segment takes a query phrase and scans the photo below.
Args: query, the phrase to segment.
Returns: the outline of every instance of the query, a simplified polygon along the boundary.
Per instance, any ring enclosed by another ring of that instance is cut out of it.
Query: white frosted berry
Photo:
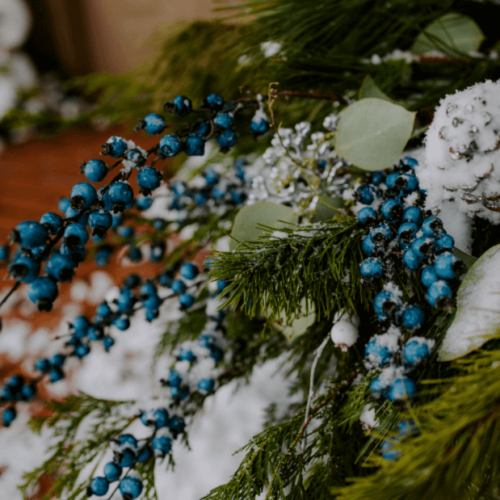
[[[357,316],[348,317],[347,313],[336,314],[330,335],[332,340],[336,346],[341,348],[344,352],[348,350],[348,348],[355,344],[359,335],[358,329],[359,319]]]

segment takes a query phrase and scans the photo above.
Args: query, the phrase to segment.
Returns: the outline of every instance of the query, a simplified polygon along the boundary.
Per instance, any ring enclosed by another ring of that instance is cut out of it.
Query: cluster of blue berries
[[[362,251],[365,258],[360,267],[363,282],[369,286],[374,286],[376,280],[384,279],[384,289],[375,296],[374,305],[383,333],[373,336],[365,348],[365,364],[382,372],[371,381],[370,389],[375,398],[384,397],[396,402],[413,398],[417,392],[416,383],[406,375],[430,357],[435,341],[422,337],[404,335],[403,330],[413,333],[422,329],[426,322],[426,308],[449,309],[453,298],[452,283],[460,279],[466,271],[464,263],[453,254],[455,240],[444,230],[442,220],[424,209],[425,193],[420,187],[415,171],[419,162],[407,156],[388,175],[379,171],[371,173],[365,182],[357,187],[353,197],[363,206],[358,213],[358,221],[367,228],[368,233],[362,241]],[[427,304],[403,304],[403,295],[395,283],[396,272],[405,267],[407,272],[416,274],[427,291],[425,296]],[[388,441],[383,448],[383,456],[397,457],[390,450],[392,445]]]
[[[117,488],[125,500],[133,500],[140,496],[144,487],[141,477],[134,469],[137,464],[145,462],[153,458],[163,458],[171,452],[173,442],[185,429],[184,419],[178,414],[170,412],[165,407],[161,407],[141,412],[138,417],[145,426],[154,429],[152,434],[148,439],[139,440],[130,433],[120,435],[112,440],[111,447],[113,454],[113,459],[104,466],[103,475],[92,478],[87,489],[87,496],[103,496],[107,494],[111,483],[119,481]],[[128,469],[125,473],[123,469]]]
[[[5,427],[7,427],[15,420],[17,413],[14,404],[19,401],[24,401],[26,402],[31,400],[36,396],[37,392],[36,382],[32,382],[26,383],[25,379],[20,375],[12,375],[7,381],[0,393],[0,403],[11,403],[2,413],[2,422]]]

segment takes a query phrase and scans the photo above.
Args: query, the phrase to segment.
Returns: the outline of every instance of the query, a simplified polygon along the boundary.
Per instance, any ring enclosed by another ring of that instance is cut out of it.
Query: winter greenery
[[[1,391],[4,426],[15,423],[18,406],[35,397],[39,384],[60,383],[72,358],[84,362],[97,348],[109,351],[138,316],[153,324],[159,316],[168,322],[154,353],[151,392],[138,401],[112,401],[79,394],[49,404],[50,415],[31,419],[34,432],[49,432],[54,437],[45,462],[25,476],[21,491],[28,496],[44,476],[55,478],[47,498],[82,499],[91,496],[158,499],[154,474],[174,467],[173,440],[188,444],[190,425],[210,395],[232,380],[248,381],[254,369],[271,359],[281,359],[296,398],[280,416],[270,407],[266,427],[238,452],[242,462],[228,482],[207,493],[208,500],[301,499],[497,498],[500,485],[498,402],[500,396],[498,296],[498,193],[493,186],[500,143],[496,88],[500,74],[497,2],[332,0],[319,4],[297,0],[255,0],[222,7],[232,22],[195,23],[159,41],[157,57],[133,76],[92,75],[67,84],[97,103],[80,121],[139,122],[136,130],[159,136],[158,144],[149,150],[115,135],[103,146],[104,167],[94,159],[82,166],[87,180],[97,184],[116,169],[98,189],[88,182],[77,184],[59,207],[62,214],[46,214],[40,222],[20,221],[9,244],[0,247],[0,259],[16,281],[12,290],[27,285],[29,297],[43,314],[57,299],[58,282],[70,281],[84,255],[104,266],[123,247],[126,260],[161,262],[161,271],[153,276],[129,275],[120,287],[113,287],[91,317],[75,317],[63,342],[37,359],[34,371],[6,380]],[[42,118],[15,108],[3,122],[13,128]],[[161,181],[166,159],[171,157],[177,175]],[[128,179],[135,174],[141,193],[134,193]],[[56,120],[55,130],[75,123]]]

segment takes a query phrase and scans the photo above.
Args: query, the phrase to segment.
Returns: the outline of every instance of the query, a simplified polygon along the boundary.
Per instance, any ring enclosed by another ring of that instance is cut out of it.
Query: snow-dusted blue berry
[[[143,196],[145,195],[141,195],[136,198],[136,205],[139,210],[143,211],[147,210],[151,207],[153,203],[153,199],[151,197]]]
[[[426,295],[426,299],[430,305],[439,309],[442,309],[446,308],[450,305],[452,297],[452,291],[449,285],[444,281],[440,280],[435,282],[429,286]]]
[[[172,444],[172,440],[169,436],[165,435],[158,435],[153,438],[152,443],[152,448],[156,456],[160,456],[161,457],[166,455],[171,452]]]
[[[64,377],[64,373],[61,368],[57,367],[53,367],[48,371],[50,382],[54,383],[63,379]]]
[[[166,128],[166,124],[164,118],[160,115],[156,113],[151,113],[144,118],[144,122],[143,127],[148,134],[153,135],[158,135],[162,133]]]
[[[184,263],[180,268],[180,274],[184,279],[191,280],[195,279],[198,275],[199,274],[199,270],[198,266],[194,263],[190,262],[186,263]]]
[[[387,365],[391,361],[393,354],[388,347],[381,342],[378,338],[373,338],[366,346],[365,351],[365,355],[371,363],[375,366],[381,367]]]
[[[14,243],[18,243],[23,248],[27,248],[32,249],[44,245],[49,236],[47,228],[43,225],[34,221],[24,221],[17,225],[15,229],[12,232],[11,238]]]
[[[177,136],[173,135],[166,135],[160,140],[159,145],[160,152],[163,157],[174,157],[178,155],[183,149],[183,145],[181,141]]]
[[[361,249],[365,257],[370,257],[373,253],[375,250],[376,246],[371,237],[369,235],[362,239]]]
[[[172,112],[179,116],[186,116],[192,112],[192,103],[190,99],[184,96],[180,95],[175,97],[172,103],[167,103],[167,109]]]
[[[403,207],[398,201],[393,199],[389,199],[383,203],[381,208],[381,212],[385,219],[389,221],[393,221],[398,219],[402,216],[403,212]]]
[[[144,462],[148,460],[152,457],[153,454],[151,449],[149,446],[145,446],[147,447],[144,447],[138,452],[137,459],[136,459],[138,463]]]
[[[403,214],[402,220],[405,222],[412,222],[418,226],[420,226],[423,220],[422,212],[421,208],[413,206],[409,206],[411,207],[406,208]]]
[[[401,241],[405,243],[411,243],[413,240],[417,231],[418,231],[418,227],[415,223],[411,222],[403,222],[398,229],[398,235]]]
[[[371,229],[369,235],[371,239],[375,245],[382,245],[386,242],[391,240],[393,236],[393,232],[390,227],[386,224],[381,224]]]
[[[381,260],[376,258],[369,258],[361,263],[360,268],[361,276],[364,278],[380,278],[383,276],[384,268],[383,264]]]
[[[441,219],[435,216],[433,216],[424,220],[422,224],[421,228],[424,234],[424,235],[434,237],[438,235],[442,232],[443,228],[443,224]]]
[[[46,276],[42,276],[37,278],[28,285],[27,294],[29,298],[37,307],[41,311],[50,311],[54,302],[58,295],[58,288],[56,283],[50,278]]]
[[[45,373],[49,371],[51,365],[48,359],[46,358],[39,358],[35,361],[34,365],[34,369],[43,373]]]
[[[62,228],[63,224],[63,220],[61,216],[55,213],[51,212],[47,212],[40,218],[40,223],[46,227],[50,235],[54,235]]]
[[[111,336],[105,336],[103,339],[103,346],[106,352],[108,352],[111,348],[114,345],[115,341]]]
[[[218,111],[222,109],[224,105],[224,99],[219,95],[214,93],[209,95],[202,101],[202,108],[209,109],[214,111]]]
[[[269,131],[270,127],[269,121],[267,117],[263,112],[259,113],[257,112],[252,119],[250,125],[250,131],[256,136],[263,135]]]
[[[189,308],[193,306],[195,302],[195,297],[191,294],[187,293],[183,293],[179,295],[179,302],[182,308],[188,309]]]
[[[404,327],[411,331],[415,330],[422,327],[425,321],[425,312],[420,306],[414,305],[412,306],[408,306],[403,313],[402,318],[402,323]]]
[[[197,383],[197,387],[199,391],[204,392],[211,392],[213,391],[215,387],[215,383],[214,379],[210,378],[201,378]]]
[[[63,236],[64,244],[70,249],[80,248],[85,246],[89,240],[89,236],[87,230],[83,224],[77,223],[73,223],[68,225],[65,229]]]
[[[114,211],[123,211],[127,206],[133,202],[134,196],[133,190],[131,186],[126,182],[119,181],[121,182],[117,182],[111,186],[108,192],[111,203]]]
[[[177,415],[173,415],[169,421],[168,426],[173,435],[176,436],[181,433],[184,432],[185,427],[185,423],[183,418]]]
[[[383,458],[389,461],[396,461],[399,457],[401,454],[401,452],[393,449],[394,445],[391,441],[387,440],[383,442],[381,449],[382,454]]]
[[[19,256],[14,261],[9,264],[9,273],[12,278],[23,283],[29,283],[35,280],[39,273],[40,269],[40,265],[33,257],[25,256]]]
[[[156,169],[152,167],[145,167],[141,169],[137,175],[137,182],[141,193],[148,195],[149,194],[160,186],[162,179],[162,174]]]
[[[185,151],[188,156],[203,156],[205,153],[205,142],[202,138],[195,134],[192,134],[185,138]]]
[[[376,223],[378,216],[376,211],[371,207],[364,207],[358,212],[358,216],[357,216],[360,223],[366,225],[372,225]]]
[[[434,238],[430,236],[423,236],[414,240],[411,245],[411,249],[416,255],[420,259],[425,259],[429,257],[433,253],[434,247]]]
[[[113,462],[108,462],[104,468],[104,475],[107,481],[109,482],[113,482],[118,480],[121,476],[122,472],[122,468],[118,465]]]
[[[71,208],[78,211],[88,209],[96,202],[97,198],[97,192],[95,188],[90,184],[86,182],[82,182],[77,184],[72,188],[71,193]]]
[[[112,322],[112,323],[115,327],[121,331],[123,331],[127,330],[130,326],[130,319],[126,316],[121,316],[117,318],[115,318]]]
[[[222,129],[227,129],[231,128],[233,124],[234,118],[232,113],[219,113],[214,120],[214,124],[218,127]]]
[[[105,163],[101,160],[96,159],[92,159],[82,165],[81,169],[84,174],[86,178],[92,182],[101,182],[106,177],[108,169]]]
[[[417,270],[419,269],[421,264],[421,260],[414,251],[410,248],[409,248],[404,252],[403,257],[403,264],[409,269],[413,270]]]
[[[103,149],[102,155],[108,155],[114,158],[119,158],[124,155],[128,148],[127,142],[121,137],[117,136],[113,136],[108,139],[106,143],[102,145]]]
[[[136,456],[135,452],[131,449],[130,448],[126,448],[120,452],[118,456],[117,464],[121,467],[130,467],[134,465],[136,461]]]
[[[24,385],[21,390],[21,392],[23,400],[28,401],[32,400],[37,394],[37,389],[35,384],[27,384],[29,385]]]
[[[403,378],[396,379],[390,388],[388,393],[389,399],[394,402],[395,401],[407,399],[411,399],[415,396],[417,392],[417,388],[415,383],[411,379],[407,377],[401,377]]]
[[[122,479],[119,484],[119,489],[124,498],[128,498],[133,500],[139,497],[142,492],[143,488],[143,484],[141,480],[137,478],[128,476]]]
[[[430,351],[428,343],[421,339],[410,339],[405,345],[403,352],[406,362],[412,366],[415,366],[422,362],[430,357]]]
[[[371,177],[372,183],[373,185],[378,186],[384,182],[386,178],[385,172],[381,171],[375,171],[371,173]]]
[[[183,292],[186,288],[186,284],[181,280],[174,280],[171,285],[171,289],[173,293],[179,293]]]
[[[216,141],[222,150],[226,150],[236,145],[237,139],[237,135],[235,131],[231,129],[227,129],[216,135]]]
[[[377,294],[374,300],[374,308],[376,313],[382,318],[387,318],[392,316],[401,306],[401,300],[394,292],[383,290]]]
[[[9,427],[16,418],[17,417],[17,413],[15,408],[13,407],[8,407],[3,411],[2,416],[2,420],[3,424],[5,427]]]
[[[157,428],[162,428],[167,426],[169,422],[169,414],[165,408],[159,408],[154,410],[145,412],[141,415],[141,420],[144,425],[153,425]]]
[[[71,282],[72,279],[75,273],[75,264],[69,256],[58,253],[54,253],[51,258],[47,262],[45,268],[45,272],[50,276],[56,281],[61,282]]]
[[[452,236],[448,234],[443,232],[436,240],[434,244],[435,250],[436,253],[440,253],[446,251],[450,251],[451,253],[454,249],[454,240]]]
[[[458,258],[450,252],[445,252],[439,255],[438,255],[435,261],[434,266],[435,271],[438,278],[447,280],[451,280],[455,278],[460,278],[467,271],[465,264]]]

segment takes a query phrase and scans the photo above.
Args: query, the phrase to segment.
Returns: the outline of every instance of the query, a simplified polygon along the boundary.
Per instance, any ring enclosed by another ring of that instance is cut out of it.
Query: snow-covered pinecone
[[[427,190],[427,208],[441,208],[450,202],[460,211],[471,217],[477,215],[494,223],[500,223],[500,83],[487,81],[444,98],[436,110],[434,120],[427,133],[424,165],[417,172],[421,187]]]

